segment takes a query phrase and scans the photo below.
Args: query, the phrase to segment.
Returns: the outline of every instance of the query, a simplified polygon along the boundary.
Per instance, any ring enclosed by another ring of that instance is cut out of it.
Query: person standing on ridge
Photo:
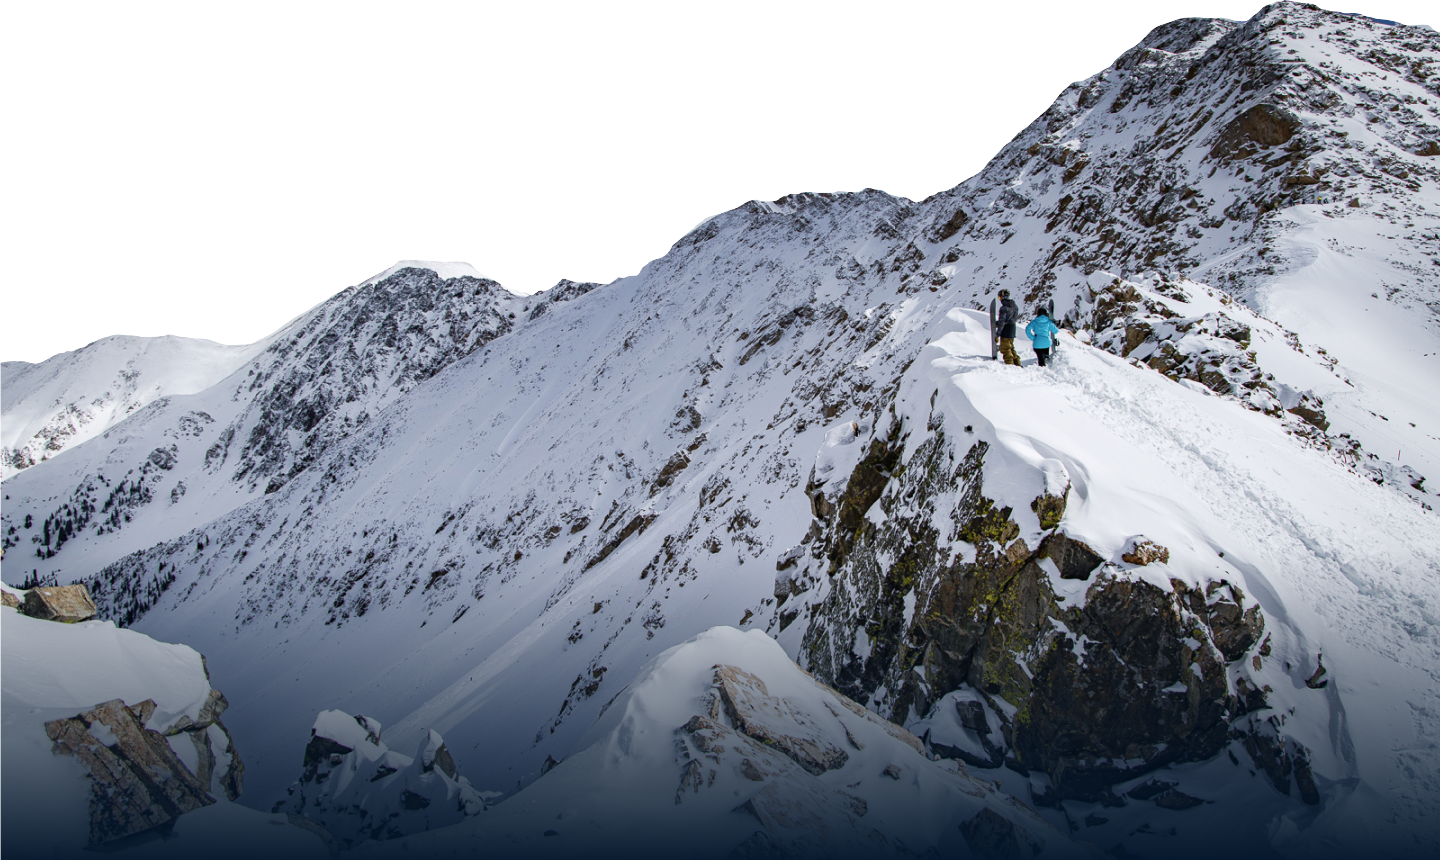
[[[1038,363],[1042,367],[1047,366],[1053,337],[1059,333],[1059,329],[1051,319],[1047,307],[1040,306],[1035,309],[1035,318],[1025,329],[1027,336],[1031,339]]]
[[[997,323],[999,330],[999,348],[1005,363],[1009,365],[1020,366],[1021,361],[1014,348],[1014,341],[1019,313],[1018,305],[1010,298],[1010,291],[1006,289],[1001,289],[998,294],[1000,301],[1000,307],[997,316]]]

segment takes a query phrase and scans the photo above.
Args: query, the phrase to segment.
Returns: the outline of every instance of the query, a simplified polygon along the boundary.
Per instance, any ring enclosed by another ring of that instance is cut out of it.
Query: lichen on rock
[[[886,717],[907,723],[927,714],[951,691],[971,690],[1002,719],[1002,732],[981,755],[960,756],[975,766],[996,766],[1001,749],[1013,769],[1047,773],[1051,788],[1036,801],[1108,798],[1112,785],[1172,763],[1210,759],[1222,751],[1231,738],[1231,721],[1265,704],[1263,691],[1253,690],[1247,704],[1232,692],[1224,666],[1243,657],[1263,638],[1264,622],[1259,607],[1226,580],[1193,588],[1176,579],[1170,588],[1109,563],[1082,538],[1056,529],[1064,512],[1044,494],[1031,506],[1043,531],[1033,547],[1026,543],[1036,524],[1020,527],[1014,509],[985,493],[986,441],[977,441],[960,457],[938,426],[893,473],[876,498],[886,517],[857,531],[853,546],[837,563],[828,589],[814,607],[802,644],[802,661],[817,677]],[[1166,564],[1169,550],[1144,540],[1128,547],[1134,564]],[[1058,578],[1089,581],[1082,602],[1056,596]],[[951,528],[944,535],[934,525],[947,519]]]

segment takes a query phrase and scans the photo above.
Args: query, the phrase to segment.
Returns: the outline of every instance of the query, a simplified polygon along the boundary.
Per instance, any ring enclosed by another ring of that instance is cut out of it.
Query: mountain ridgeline
[[[1283,2],[1244,22],[1189,18],[1157,28],[1107,70],[1069,87],[975,177],[919,203],[872,190],[753,201],[704,222],[634,277],[516,297],[491,280],[427,264],[404,265],[341,293],[289,325],[203,390],[159,396],[98,435],[5,478],[5,580],[85,581],[105,618],[203,651],[233,702],[225,720],[247,750],[247,796],[268,807],[294,777],[304,732],[325,709],[374,716],[398,750],[417,747],[434,729],[477,789],[512,790],[573,753],[632,677],[663,651],[718,623],[765,631],[817,679],[918,736],[928,756],[957,761],[1035,806],[1052,825],[1110,850],[1202,856],[1232,837],[1263,852],[1352,849],[1360,837],[1402,855],[1440,850],[1432,809],[1440,794],[1440,692],[1440,531],[1424,476],[1440,472],[1440,95],[1440,35]],[[983,310],[1003,287],[1029,308],[1052,301],[1065,327],[1052,369],[992,364]]]

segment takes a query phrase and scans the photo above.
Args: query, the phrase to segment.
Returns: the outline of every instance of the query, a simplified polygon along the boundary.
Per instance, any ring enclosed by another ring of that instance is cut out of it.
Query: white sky
[[[752,199],[873,187],[919,200],[971,176],[1070,83],[1102,70],[1155,26],[1186,15],[1248,19],[1262,3],[1215,0],[1098,3],[838,2],[613,3],[11,2],[0,13],[0,79],[5,125],[0,141],[1,359],[37,361],[110,334],[177,335],[250,343],[326,298],[402,259],[465,260],[517,293],[541,290],[564,278],[605,282],[637,272],[703,219]],[[1428,2],[1382,0],[1384,8],[1345,9],[1414,24],[1435,17]]]

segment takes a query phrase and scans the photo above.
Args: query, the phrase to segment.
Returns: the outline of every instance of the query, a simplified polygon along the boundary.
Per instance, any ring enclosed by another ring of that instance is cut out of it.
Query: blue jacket
[[[1052,336],[1057,335],[1059,330],[1052,320],[1046,315],[1041,314],[1025,328],[1026,334],[1032,341],[1032,347],[1039,349],[1052,347]]]

